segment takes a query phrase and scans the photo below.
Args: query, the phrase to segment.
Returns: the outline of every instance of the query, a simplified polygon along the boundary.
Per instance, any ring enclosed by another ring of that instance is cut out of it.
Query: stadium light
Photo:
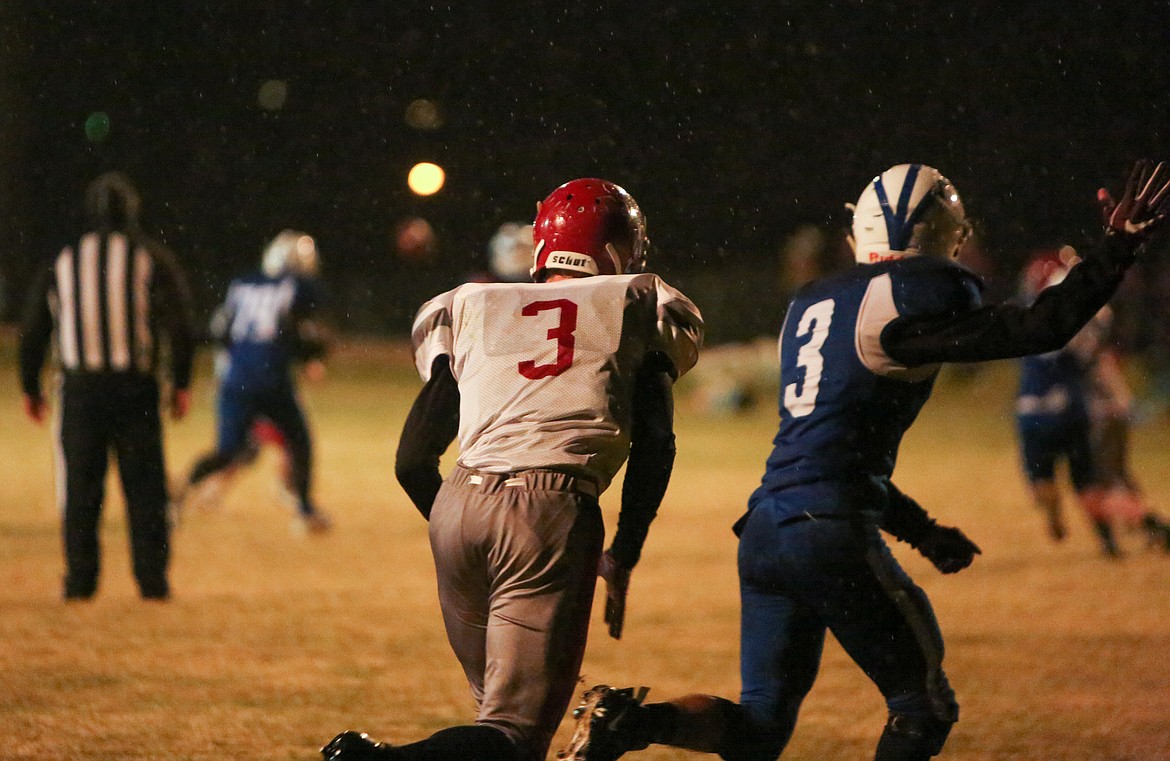
[[[90,114],[84,122],[84,130],[86,137],[90,142],[99,143],[103,141],[108,137],[111,127],[111,121],[107,113],[103,111],[97,111]]]
[[[408,173],[407,184],[411,191],[420,196],[429,196],[435,194],[443,187],[445,180],[445,173],[441,166],[429,162],[421,162],[414,165]]]
[[[407,107],[404,117],[406,124],[412,128],[420,130],[435,130],[442,126],[443,122],[442,114],[438,104],[432,100],[420,98],[412,101]]]
[[[288,81],[272,79],[264,81],[259,88],[257,95],[257,103],[263,109],[269,111],[278,111],[285,105],[288,95]]]

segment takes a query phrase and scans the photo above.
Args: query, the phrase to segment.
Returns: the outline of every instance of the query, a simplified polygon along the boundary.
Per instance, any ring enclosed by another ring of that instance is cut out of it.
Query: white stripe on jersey
[[[453,339],[451,310],[455,292],[447,292],[424,304],[420,309],[412,327],[412,339],[416,368],[424,382],[429,381],[435,359],[443,355],[451,355],[453,350]],[[453,374],[456,369],[451,365]]]
[[[99,241],[97,233],[89,233],[82,237],[80,248],[80,303],[82,315],[82,331],[85,367],[90,370],[102,370],[104,365],[101,320],[99,257]]]
[[[698,354],[702,347],[704,323],[698,308],[684,295],[660,279],[655,277],[657,321],[658,332],[653,348],[666,354],[670,359],[679,377],[687,373],[698,362]]]
[[[152,274],[153,261],[146,249],[139,246],[134,255],[133,287],[134,291],[134,332],[136,355],[135,360],[138,369],[144,372],[150,372],[153,345],[149,321],[149,285]]]
[[[57,284],[58,304],[59,347],[62,365],[67,369],[77,369],[80,363],[76,330],[76,301],[74,297],[74,273],[75,257],[72,247],[66,247],[57,258],[55,267]]]
[[[129,320],[126,299],[126,276],[128,252],[127,238],[120,234],[111,234],[108,240],[106,270],[107,314],[107,330],[110,343],[110,362],[112,370],[128,370],[130,363],[128,324]]]
[[[890,322],[899,316],[893,293],[891,276],[887,273],[872,279],[868,285],[859,309],[854,335],[855,351],[862,364],[874,374],[906,382],[919,382],[932,376],[940,367],[938,363],[909,368],[900,364],[887,355],[881,343],[881,333]]]

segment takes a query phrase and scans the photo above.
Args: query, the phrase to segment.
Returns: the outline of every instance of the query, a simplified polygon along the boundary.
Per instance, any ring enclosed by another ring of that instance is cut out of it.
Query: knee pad
[[[891,713],[879,742],[874,761],[923,761],[941,752],[954,721],[930,716]]]

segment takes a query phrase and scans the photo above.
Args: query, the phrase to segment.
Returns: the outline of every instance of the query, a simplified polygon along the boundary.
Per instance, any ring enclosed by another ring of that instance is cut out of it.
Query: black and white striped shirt
[[[76,244],[63,247],[30,292],[22,326],[20,355],[22,384],[25,394],[40,395],[40,373],[51,339],[55,337],[58,365],[67,373],[122,373],[155,374],[162,331],[169,342],[172,381],[177,388],[186,388],[190,380],[194,339],[190,316],[190,299],[186,282],[172,254],[162,246],[143,237],[119,230],[84,233]]]

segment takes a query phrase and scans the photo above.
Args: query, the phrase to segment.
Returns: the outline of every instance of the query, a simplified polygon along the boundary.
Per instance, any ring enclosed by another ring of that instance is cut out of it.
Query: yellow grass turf
[[[400,426],[417,384],[401,347],[363,343],[344,348],[325,383],[304,392],[317,438],[317,495],[338,525],[329,537],[296,536],[273,491],[278,466],[271,452],[238,479],[218,510],[186,514],[174,538],[173,602],[148,605],[138,601],[130,576],[120,491],[112,480],[103,531],[104,568],[99,596],[89,604],[60,603],[61,558],[49,434],[21,417],[9,335],[0,367],[0,469],[0,759],[310,761],[323,741],[350,726],[398,743],[471,718],[471,700],[442,633],[424,524],[392,479],[392,460]],[[954,760],[1141,761],[1170,757],[1170,558],[1142,548],[1136,536],[1125,537],[1130,556],[1121,563],[1099,558],[1085,522],[1070,509],[1072,536],[1063,546],[1050,545],[1028,503],[1017,467],[1009,410],[1013,367],[1001,364],[969,382],[947,375],[903,448],[896,480],[946,522],[959,524],[983,547],[984,555],[962,575],[942,577],[902,545],[895,550],[934,602],[948,643],[947,667],[963,711],[942,758]],[[586,682],[649,683],[652,699],[693,691],[737,695],[738,609],[731,524],[758,479],[776,419],[770,402],[747,417],[713,420],[683,404],[678,413],[679,453],[674,480],[633,582],[625,640],[606,639],[598,608],[584,670]],[[881,697],[832,641],[785,758],[829,761],[868,758],[885,717]],[[191,419],[167,429],[169,466],[176,477],[213,441],[213,398],[204,366]],[[1136,469],[1156,502],[1170,507],[1168,424],[1162,421],[1137,430]],[[680,751],[653,748],[636,759],[698,758]],[[616,488],[602,500],[612,528],[617,508]]]

